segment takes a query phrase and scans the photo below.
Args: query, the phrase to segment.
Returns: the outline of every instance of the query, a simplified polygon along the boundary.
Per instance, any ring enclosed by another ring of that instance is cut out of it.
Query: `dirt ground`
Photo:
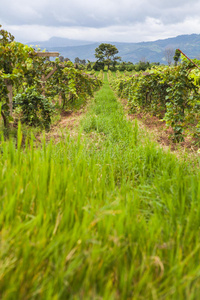
[[[184,136],[184,141],[179,143],[174,143],[172,138],[173,134],[173,130],[170,126],[169,129],[166,125],[166,122],[160,119],[159,118],[148,113],[137,113],[131,114],[127,105],[127,100],[122,99],[121,101],[125,110],[127,117],[129,120],[133,120],[137,119],[140,127],[150,133],[153,139],[158,143],[164,148],[170,149],[170,150],[174,152],[178,151],[182,151],[196,154],[198,150],[200,147],[197,143],[199,141],[190,135],[189,134]]]
[[[56,142],[55,143],[60,141],[61,138],[65,138],[67,135],[74,136],[78,135],[77,129],[84,114],[86,110],[84,107],[83,109],[82,109],[78,111],[63,111],[60,116],[60,120],[56,122],[56,123],[52,125],[50,130],[46,135],[46,139],[47,141],[51,139],[52,139]]]
[[[187,152],[191,154],[200,155],[197,152],[200,147],[196,145],[197,141],[189,135],[185,137],[184,141],[180,143],[174,143],[171,137],[173,133],[172,128],[167,128],[164,121],[161,121],[158,117],[145,113],[139,113],[131,114],[129,113],[126,100],[121,100],[126,114],[128,119],[132,121],[136,119],[138,120],[139,127],[150,133],[151,137],[162,147],[165,149],[169,149],[173,152]],[[68,134],[71,136],[76,136],[78,133],[77,129],[79,124],[81,120],[84,116],[87,110],[87,106],[82,109],[78,111],[72,112],[74,111],[63,111],[61,114],[60,120],[55,124],[52,125],[49,133],[47,133],[46,138],[48,141],[52,138],[57,142]]]
[[[161,146],[166,147],[170,147],[171,151],[174,151],[182,148],[182,150],[186,149],[192,152],[196,152],[198,150],[198,146],[196,145],[197,141],[189,135],[184,137],[184,141],[179,143],[174,143],[172,139],[173,133],[173,132],[172,128],[167,128],[165,122],[154,116],[152,116],[148,114],[137,113],[135,114],[128,114],[128,119],[132,119],[130,120],[136,119],[138,120],[141,127],[145,129],[149,132],[151,132],[154,138]]]

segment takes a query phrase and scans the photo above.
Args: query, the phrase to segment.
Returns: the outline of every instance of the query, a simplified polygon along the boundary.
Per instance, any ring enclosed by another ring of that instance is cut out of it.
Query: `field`
[[[5,140],[1,135],[0,148],[0,273],[0,299],[13,299],[163,299],[198,299],[200,287],[200,238],[199,234],[200,214],[200,160],[198,156],[192,159],[186,154],[179,156],[163,149],[149,137],[136,121],[127,120],[123,107],[111,89],[105,74],[103,87],[95,95],[74,134],[67,128],[63,131],[63,137],[56,141],[52,138],[48,143],[43,135],[41,144],[36,144],[33,136],[24,140],[20,125],[17,140]]]

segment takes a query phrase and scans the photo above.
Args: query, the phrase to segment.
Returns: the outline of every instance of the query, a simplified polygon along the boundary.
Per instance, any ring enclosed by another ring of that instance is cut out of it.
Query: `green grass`
[[[138,127],[137,122],[133,124],[126,119],[122,107],[111,90],[105,74],[105,82],[103,88],[97,93],[93,103],[81,125],[79,135],[76,139],[69,136],[55,145],[53,141],[47,144],[44,138],[40,149],[35,147],[32,139],[26,140],[25,147],[21,146],[21,132],[19,126],[17,146],[12,140],[6,142],[1,137],[0,148],[0,294],[2,299],[135,299],[198,299],[200,287],[200,237],[199,233],[200,217],[200,180],[199,161],[195,164],[185,160],[178,160],[173,154],[165,152],[147,138]]]

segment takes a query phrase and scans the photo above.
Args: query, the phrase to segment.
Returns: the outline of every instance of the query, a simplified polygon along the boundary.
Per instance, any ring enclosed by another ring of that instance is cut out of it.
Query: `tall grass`
[[[200,181],[199,162],[195,165],[183,160],[179,161],[174,155],[165,152],[145,137],[138,127],[137,122],[133,125],[125,118],[122,107],[116,99],[105,78],[105,85],[96,95],[95,100],[82,123],[79,136],[75,139],[69,136],[55,145],[52,141],[47,144],[44,137],[41,147],[36,149],[32,138],[26,140],[25,147],[21,145],[22,137],[20,125],[18,131],[18,142],[1,140],[0,145],[0,293],[2,299],[162,299],[198,299],[200,287],[200,237],[199,233],[200,217]]]

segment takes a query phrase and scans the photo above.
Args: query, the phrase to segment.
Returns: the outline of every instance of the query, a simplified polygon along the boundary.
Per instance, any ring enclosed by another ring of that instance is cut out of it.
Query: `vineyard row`
[[[117,72],[116,76],[110,72],[109,77],[111,86],[117,91],[118,96],[122,98],[128,99],[130,111],[135,112],[147,111],[157,116],[166,122],[166,125],[171,127],[173,130],[173,140],[177,142],[184,140],[184,134],[188,129],[193,133],[191,134],[199,140],[200,128],[200,92],[199,88],[200,78],[200,73],[198,69],[194,69],[194,65],[182,58],[182,62],[180,65],[171,67],[156,67],[145,73],[140,72],[136,74],[123,73]]]

